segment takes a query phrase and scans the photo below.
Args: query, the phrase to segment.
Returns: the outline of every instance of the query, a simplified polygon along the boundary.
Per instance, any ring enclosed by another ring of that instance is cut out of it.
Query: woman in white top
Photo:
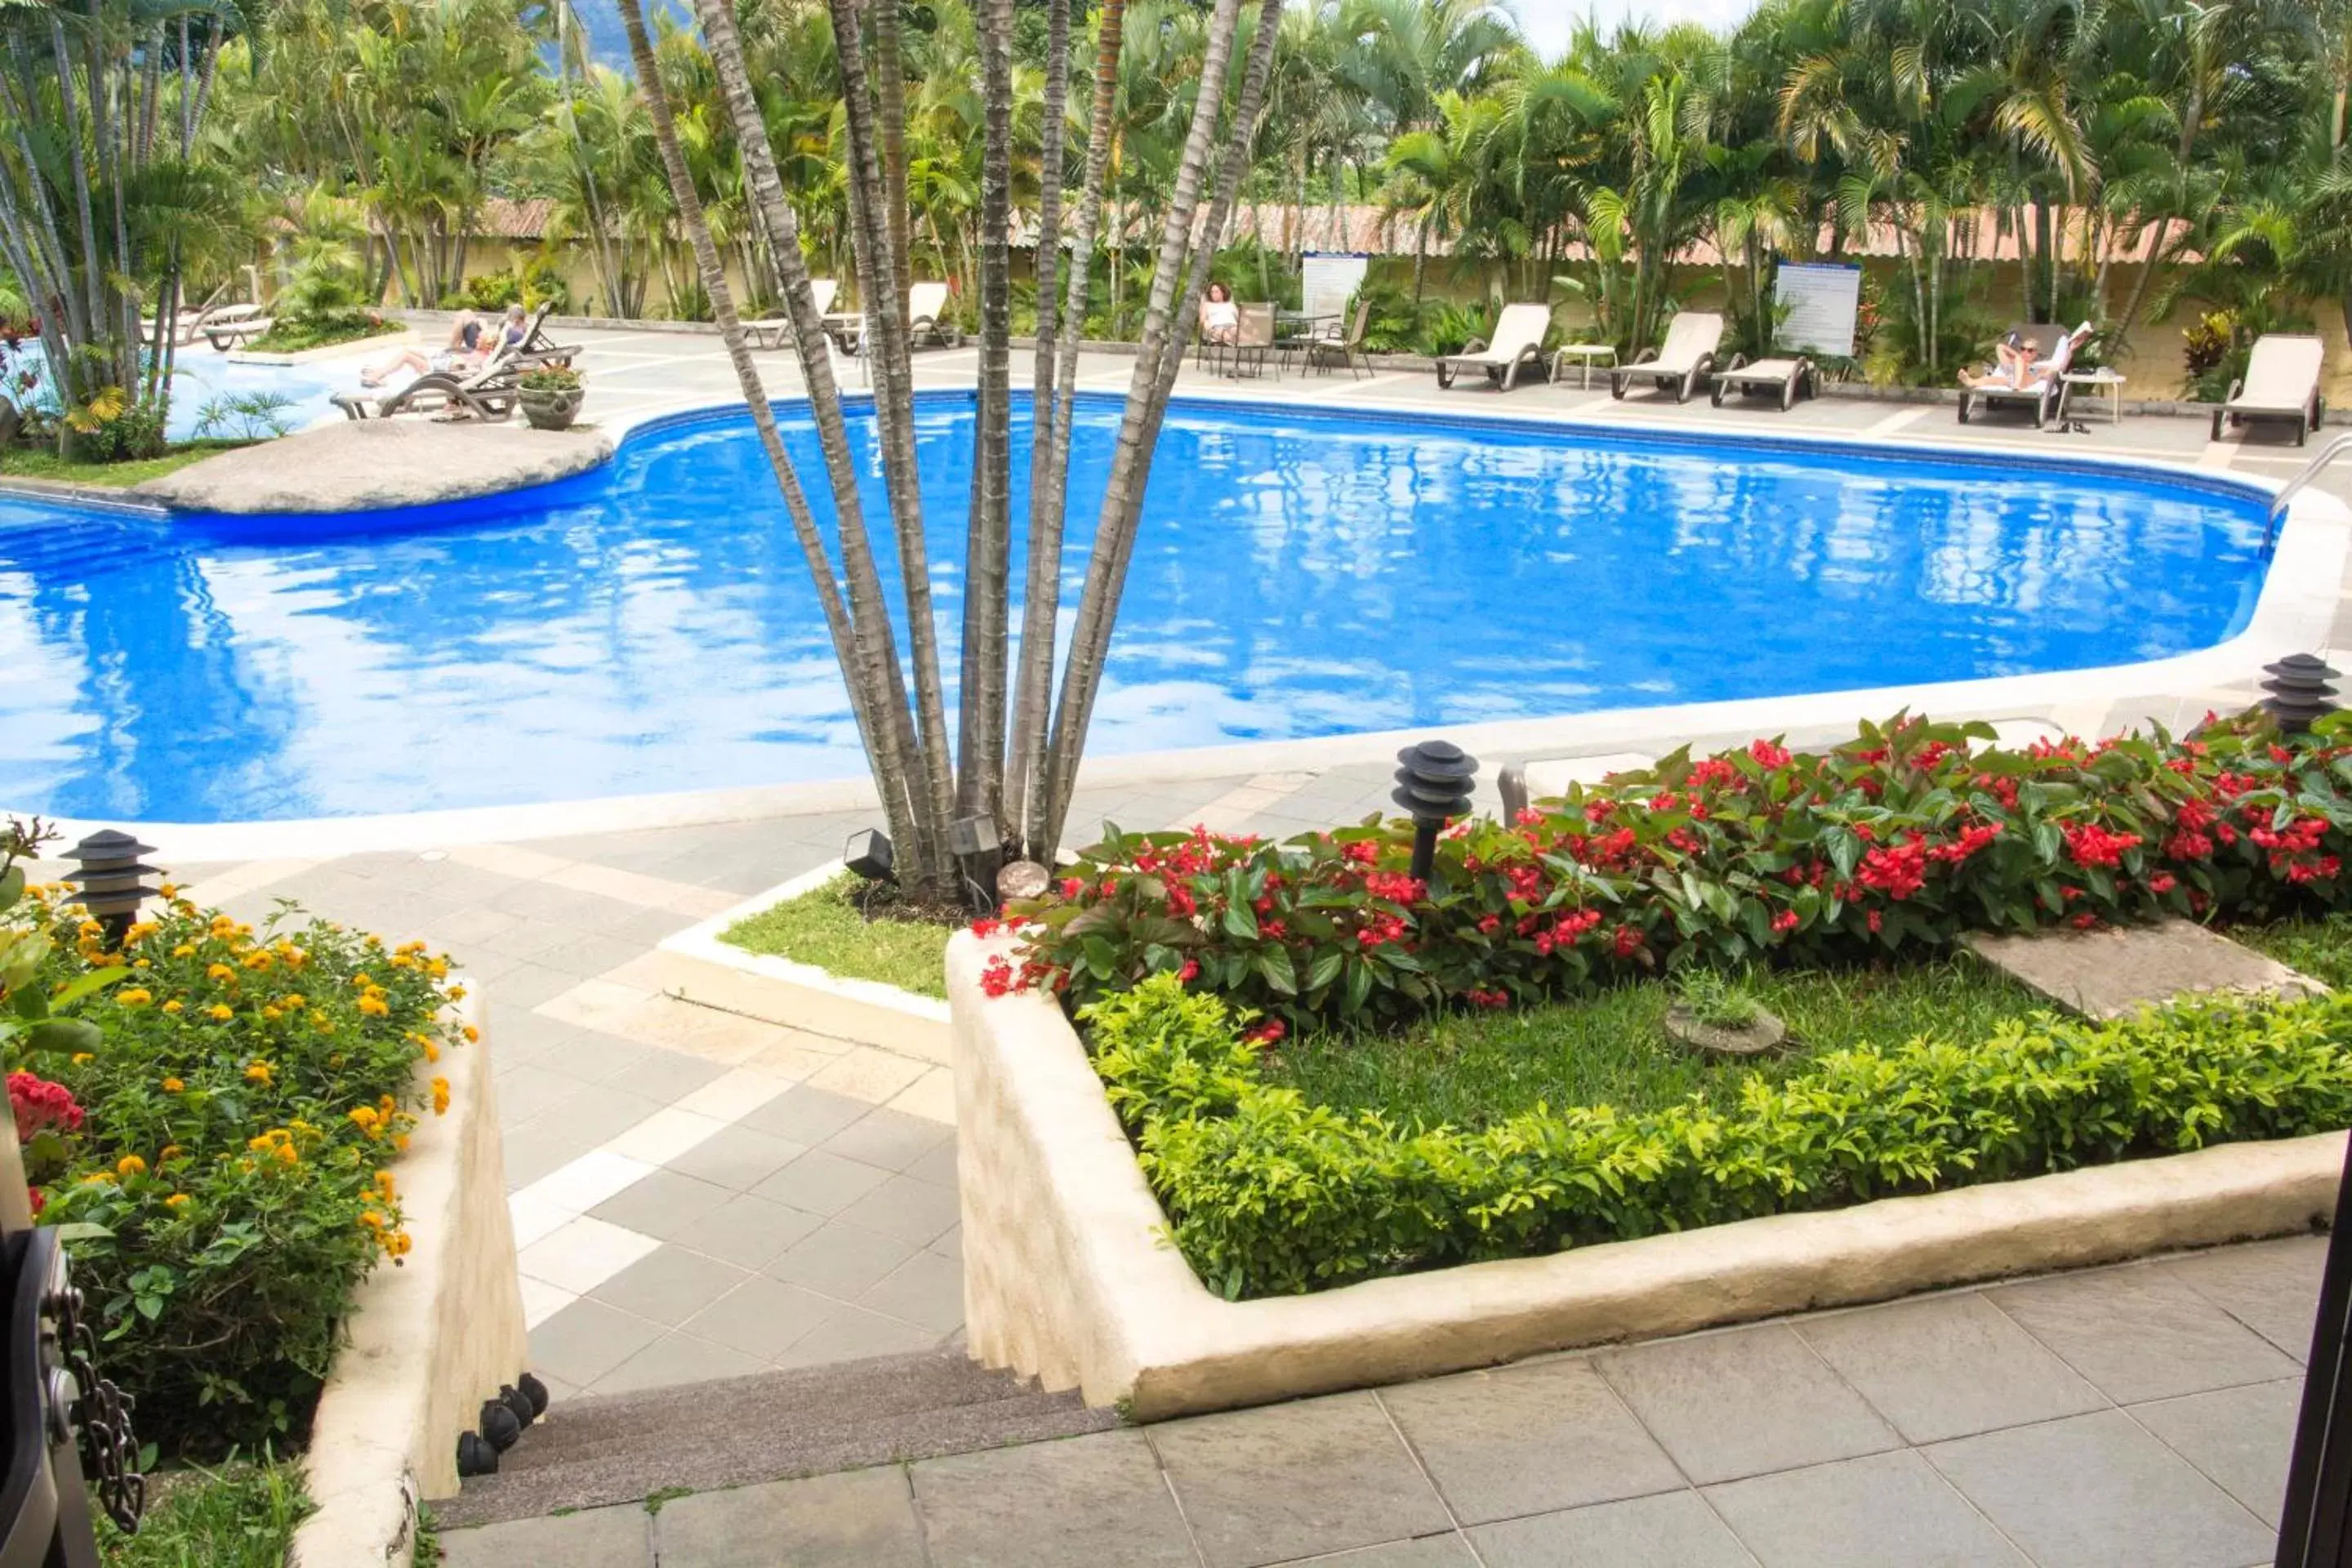
[[[1203,342],[1212,344],[1232,345],[1237,342],[1239,323],[1238,310],[1228,288],[1221,282],[1212,282],[1200,307],[1200,321]]]

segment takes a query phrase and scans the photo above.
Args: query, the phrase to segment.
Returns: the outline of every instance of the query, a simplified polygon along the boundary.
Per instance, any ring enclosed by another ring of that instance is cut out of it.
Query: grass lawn
[[[246,349],[267,353],[296,353],[402,332],[407,324],[396,320],[373,321],[362,320],[311,323],[285,321],[278,321],[269,331],[247,342]]]
[[[883,918],[869,920],[851,899],[859,880],[845,873],[823,888],[787,900],[732,926],[720,934],[723,941],[754,952],[778,956],[821,967],[836,975],[880,982],[925,996],[944,999],[944,950],[953,927],[925,921]]]
[[[169,1472],[151,1479],[148,1504],[139,1535],[126,1539],[101,1516],[96,1521],[102,1561],[110,1568],[282,1568],[295,1529],[312,1510],[298,1474],[291,1466],[254,1467],[239,1465],[219,1469]]]
[[[2352,986],[2352,915],[2338,914],[2290,920],[2265,926],[2251,925],[2226,929],[2222,934],[2261,952],[2336,990]]]
[[[0,451],[0,477],[112,487],[128,487],[176,471],[200,460],[250,443],[231,440],[209,439],[180,443],[157,458],[110,463],[68,461],[46,449],[12,448]]]
[[[1476,1127],[1543,1104],[1558,1109],[1606,1102],[1632,1111],[1676,1103],[1697,1092],[1717,1106],[1731,1105],[1749,1075],[1783,1079],[1818,1052],[1867,1043],[1898,1043],[1926,1033],[1964,1041],[1988,1035],[1999,1021],[2028,1016],[2042,1005],[2030,993],[1965,957],[1887,970],[1860,969],[1754,973],[1748,991],[1790,1026],[1790,1046],[1777,1056],[1747,1061],[1705,1059],[1669,1042],[1662,1020],[1676,994],[1666,982],[1643,981],[1541,1007],[1437,1016],[1396,1035],[1328,1034],[1310,1037],[1269,1059],[1268,1077],[1336,1110],[1376,1110],[1399,1121]]]

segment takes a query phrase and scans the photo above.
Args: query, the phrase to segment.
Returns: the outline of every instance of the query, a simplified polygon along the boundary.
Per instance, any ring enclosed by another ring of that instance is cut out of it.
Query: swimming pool
[[[1483,420],[1179,401],[1163,434],[1090,750],[1104,754],[2116,665],[2209,647],[2245,626],[2263,581],[2263,502],[2243,485],[1989,454],[1981,458]],[[425,810],[858,776],[864,763],[814,595],[746,416],[720,411],[642,426],[606,469],[490,501],[356,518],[153,520],[0,500],[0,806],[84,817],[205,823]],[[966,394],[924,395],[919,434],[943,656],[955,656],[972,415]],[[1120,404],[1091,396],[1080,404],[1062,601],[1066,632]],[[823,474],[806,416],[786,409],[786,438],[816,490]],[[867,421],[853,416],[872,520],[883,516]],[[1025,435],[1015,432],[1015,519],[1024,516]]]
[[[289,430],[300,430],[329,416],[341,416],[331,401],[335,392],[358,390],[359,360],[346,359],[291,367],[236,363],[201,342],[179,348],[173,361],[173,393],[165,433],[174,442],[209,435],[241,438],[268,435],[267,425],[248,428],[246,420],[229,414],[223,405],[211,427],[206,425],[207,413],[231,397],[267,393],[286,400],[277,414]],[[27,342],[23,348],[22,366],[39,375],[45,369],[45,357],[39,344]],[[45,386],[37,391],[36,399],[55,409],[55,393]]]

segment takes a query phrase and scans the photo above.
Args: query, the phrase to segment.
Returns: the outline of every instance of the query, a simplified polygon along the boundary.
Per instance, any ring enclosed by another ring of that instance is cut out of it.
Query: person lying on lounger
[[[2022,388],[2026,384],[2026,378],[2040,352],[2039,342],[2011,329],[1995,346],[1995,365],[1982,370],[1963,370],[1960,378],[1964,385],[1973,388],[1996,387]]]
[[[404,370],[418,375],[429,373],[461,374],[478,368],[488,351],[481,322],[469,311],[461,311],[453,322],[447,346],[429,356],[415,347],[404,347],[362,368],[360,375],[362,386],[371,388],[382,385],[389,377]],[[520,307],[515,307],[514,315],[520,316]]]

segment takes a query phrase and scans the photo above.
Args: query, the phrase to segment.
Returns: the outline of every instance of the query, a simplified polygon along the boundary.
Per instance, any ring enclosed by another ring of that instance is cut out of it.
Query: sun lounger
[[[273,318],[258,314],[263,308],[257,302],[220,307],[204,314],[197,329],[215,351],[224,352],[249,339],[266,333],[275,322]]]
[[[1541,343],[1549,328],[1550,307],[1538,303],[1517,303],[1505,306],[1489,340],[1473,340],[1461,353],[1438,357],[1435,363],[1440,389],[1449,388],[1465,371],[1481,371],[1488,383],[1506,392],[1512,390],[1523,369],[1542,363]]]
[[[944,319],[950,297],[949,285],[942,281],[921,281],[911,285],[908,304],[908,340],[910,346],[932,344],[948,349],[959,348],[963,341],[961,329]]]
[[[2059,414],[2065,390],[2063,379],[2081,344],[2089,336],[2087,322],[2071,331],[2055,324],[2023,324],[2011,331],[2042,345],[2042,353],[2021,386],[1990,382],[1962,385],[1958,414],[1958,423],[1969,424],[1974,414],[2002,406],[2021,406],[2031,410],[2035,429],[2042,429]]]
[[[540,364],[562,363],[549,358],[525,363],[523,348],[499,348],[482,366],[469,373],[426,372],[400,388],[380,393],[336,394],[331,401],[352,420],[383,419],[404,414],[445,414],[456,409],[481,419],[503,419],[512,413],[518,395],[517,377],[525,370]]]
[[[1800,396],[1809,397],[1814,395],[1815,370],[1810,359],[1802,356],[1775,356],[1747,363],[1744,354],[1736,353],[1728,365],[1713,373],[1712,405],[1721,408],[1727,392],[1736,391],[1745,395],[1777,395],[1780,410],[1787,411]]]
[[[1643,349],[1631,363],[1610,369],[1612,398],[1622,400],[1633,381],[1649,381],[1659,393],[1674,392],[1676,403],[1685,403],[1714,371],[1724,324],[1720,313],[1683,310],[1671,319],[1663,342],[1654,349]]]
[[[792,318],[787,314],[744,322],[744,329],[754,348],[781,349],[788,343],[793,326]],[[836,280],[828,279],[811,279],[810,289],[816,314],[822,319],[826,318],[837,289]]]
[[[2304,445],[2309,434],[2318,429],[2326,408],[2318,387],[2326,353],[2322,341],[2314,335],[2264,334],[2254,342],[2243,379],[2231,383],[2228,395],[2212,415],[2211,438],[2220,440],[2225,419],[2233,429],[2250,420],[2294,421],[2296,445]]]

